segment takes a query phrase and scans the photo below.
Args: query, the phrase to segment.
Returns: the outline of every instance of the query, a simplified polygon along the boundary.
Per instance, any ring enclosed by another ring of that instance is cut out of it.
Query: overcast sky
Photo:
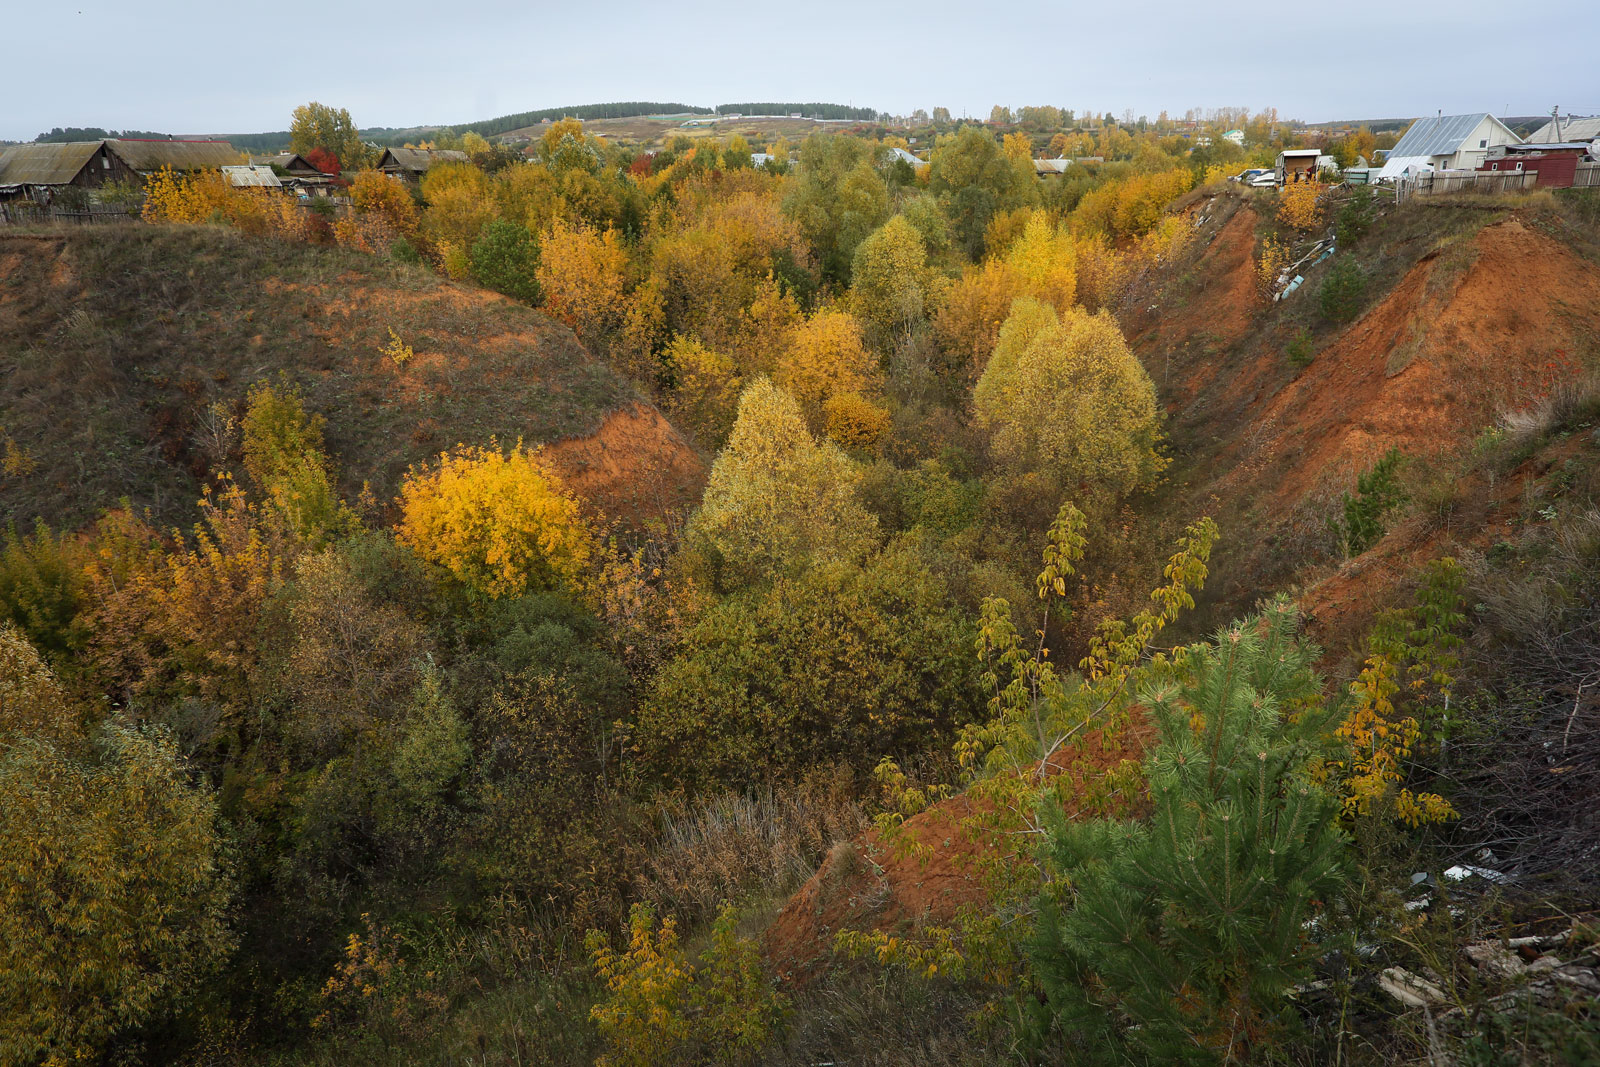
[[[1600,114],[1600,5],[1591,0],[1345,0],[1333,3],[1019,0],[1010,4],[934,2],[674,3],[639,0],[515,3],[508,0],[395,0],[283,6],[180,0],[153,5],[105,0],[32,0],[8,5],[0,27],[0,138],[28,139],[54,126],[133,128],[178,133],[237,133],[287,129],[291,108],[310,99],[348,108],[361,127],[460,123],[546,107],[638,98],[703,105],[750,100],[831,101],[901,113],[937,106],[984,116],[993,104],[1035,104],[1150,115],[1221,106],[1277,107],[1281,116],[1311,121],[1461,112]]]

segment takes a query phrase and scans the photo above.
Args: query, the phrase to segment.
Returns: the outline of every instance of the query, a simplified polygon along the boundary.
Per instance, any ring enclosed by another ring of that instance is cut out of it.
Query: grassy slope
[[[459,441],[545,442],[596,432],[606,413],[639,399],[632,387],[586,353],[567,329],[512,301],[441,280],[423,270],[339,250],[250,239],[226,228],[132,226],[73,231],[59,236],[0,235],[0,446],[9,436],[36,464],[27,476],[0,474],[0,522],[82,524],[124,496],[169,522],[192,517],[198,481],[215,456],[212,406],[237,419],[250,384],[285,374],[303,388],[309,407],[328,416],[327,441],[352,496],[368,481],[379,502],[391,499],[407,466]],[[416,353],[403,368],[381,355],[391,327]],[[238,469],[236,445],[223,462]]]

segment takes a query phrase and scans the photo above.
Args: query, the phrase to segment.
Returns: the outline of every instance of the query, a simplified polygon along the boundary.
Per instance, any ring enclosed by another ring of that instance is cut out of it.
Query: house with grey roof
[[[470,162],[470,157],[463,151],[455,150],[405,148],[386,148],[378,162],[377,169],[390,176],[416,181],[435,164],[447,162]]]
[[[228,142],[221,140],[185,140],[127,139],[108,139],[105,144],[131,167],[142,175],[150,176],[166,167],[177,173],[219,169],[225,166],[242,164],[244,156]]]
[[[1477,170],[1483,163],[1492,147],[1521,144],[1520,138],[1504,123],[1487,112],[1461,115],[1426,117],[1415,120],[1388,155],[1378,177],[1385,180],[1421,170]]]
[[[64,188],[96,189],[111,181],[137,183],[139,176],[120,155],[111,150],[107,141],[16,144],[0,150],[0,200],[27,198],[47,204]]]
[[[1600,138],[1600,117],[1588,117],[1584,118],[1560,117],[1557,121],[1547,122],[1529,136],[1529,142],[1543,144],[1580,142],[1591,143]]]

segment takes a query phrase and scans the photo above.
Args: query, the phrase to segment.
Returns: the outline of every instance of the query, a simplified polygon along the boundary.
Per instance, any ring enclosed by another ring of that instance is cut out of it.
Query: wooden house
[[[66,187],[93,190],[113,181],[137,183],[140,177],[122,157],[108,148],[108,141],[15,144],[0,150],[0,200],[30,199],[46,205]]]
[[[114,139],[103,142],[130,167],[141,175],[149,176],[168,166],[177,174],[241,164],[246,158],[227,141]]]
[[[421,176],[435,164],[443,162],[471,162],[465,151],[405,148],[389,148],[384,151],[377,164],[377,169],[390,176],[412,181],[420,180]]]

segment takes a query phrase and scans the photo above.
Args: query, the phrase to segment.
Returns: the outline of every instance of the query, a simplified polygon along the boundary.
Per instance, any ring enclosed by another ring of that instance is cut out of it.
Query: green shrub
[[[1296,638],[1294,609],[1281,600],[1264,613],[1218,632],[1212,645],[1194,645],[1176,658],[1176,683],[1157,683],[1141,695],[1159,737],[1144,762],[1153,810],[1149,820],[1068,822],[1059,809],[1048,805],[1047,867],[1066,885],[1064,902],[1045,894],[1031,956],[1043,990],[1042,1022],[1059,1027],[1069,1059],[1085,1063],[1205,1064],[1251,1060],[1295,1022],[1287,991],[1310,974],[1306,922],[1341,881],[1337,801],[1315,781],[1338,710],[1324,705],[1311,666],[1317,652]]]
[[[1366,290],[1365,274],[1350,255],[1338,255],[1325,278],[1319,292],[1319,306],[1323,315],[1331,322],[1342,323],[1352,321],[1360,313]]]
[[[1375,193],[1371,186],[1361,185],[1352,187],[1351,196],[1340,209],[1336,217],[1335,228],[1336,245],[1342,249],[1347,249],[1361,239],[1370,227],[1375,218]]]
[[[749,1063],[782,1019],[784,1003],[764,974],[757,944],[736,935],[737,912],[725,905],[712,928],[712,940],[698,967],[688,961],[680,946],[673,917],[668,917],[657,927],[653,909],[647,904],[634,904],[628,920],[629,944],[624,952],[613,951],[600,931],[591,931],[587,941],[597,974],[607,985],[607,994],[590,1012],[610,1050],[598,1062],[609,1067],[641,1067],[685,1063]]]
[[[800,576],[729,597],[708,610],[685,638],[681,654],[662,669],[639,711],[635,741],[644,766],[681,781],[743,783],[841,758],[868,770],[882,754],[920,748],[976,714],[973,628],[951,602],[947,588],[913,549],[889,549],[863,567],[842,563],[818,566]]]
[[[87,549],[69,535],[55,536],[42,520],[37,521],[34,534],[22,538],[11,528],[0,539],[0,624],[9,621],[20,627],[34,646],[48,656],[58,669],[86,646],[90,634],[80,615],[85,606],[86,593],[83,570]]]
[[[489,224],[478,239],[471,245],[469,256],[472,275],[480,284],[531,305],[539,301],[539,289],[534,272],[538,264],[538,247],[534,237],[524,225],[498,218]]]
[[[1314,336],[1310,331],[1302,328],[1298,332],[1287,348],[1286,353],[1288,360],[1293,367],[1300,369],[1310,365],[1314,358]]]
[[[1403,494],[1398,479],[1398,469],[1403,459],[1397,448],[1392,448],[1371,467],[1358,477],[1356,495],[1345,494],[1342,501],[1344,522],[1340,532],[1348,555],[1352,557],[1359,555],[1381,539],[1386,530],[1383,520],[1391,510],[1402,502]]]

